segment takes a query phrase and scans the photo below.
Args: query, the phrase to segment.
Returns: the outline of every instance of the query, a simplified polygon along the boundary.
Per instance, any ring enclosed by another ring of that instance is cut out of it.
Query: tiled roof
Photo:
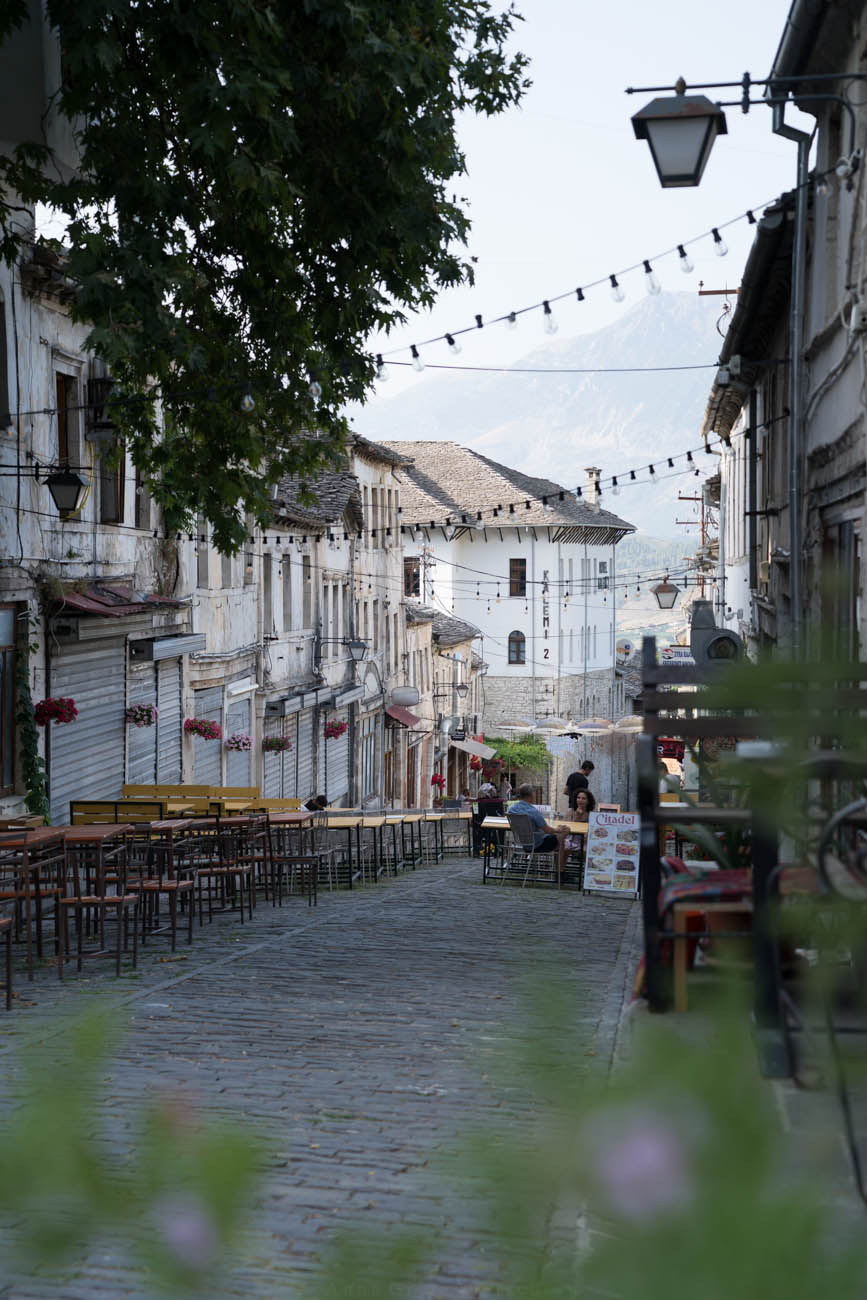
[[[471,640],[475,637],[481,635],[480,630],[471,624],[455,617],[437,612],[433,620],[433,639],[438,645],[447,647]]]
[[[356,477],[347,470],[324,471],[312,479],[302,479],[297,476],[285,476],[278,485],[274,501],[275,518],[316,528],[324,528],[343,519],[345,512],[349,512],[351,525],[355,531],[363,528],[359,487]],[[316,500],[311,503],[302,501],[302,496],[309,493]]]
[[[362,458],[383,462],[395,466],[403,464],[404,460],[403,455],[393,449],[391,444],[382,444],[371,441],[358,434],[352,434],[350,446]]]
[[[562,529],[614,531],[622,535],[636,530],[633,525],[604,509],[594,509],[563,486],[550,480],[531,477],[496,462],[456,443],[436,441],[401,441],[384,444],[412,462],[399,471],[403,524],[443,524],[447,517],[459,525],[461,514],[473,515],[482,510],[486,526],[494,528],[527,524]],[[496,520],[491,519],[490,510],[499,505],[505,506],[505,513]],[[548,496],[551,510],[546,512],[541,499]],[[514,517],[507,510],[511,503],[516,507]]]
[[[432,622],[437,616],[437,611],[408,601],[404,605],[407,625],[412,625]]]
[[[83,590],[77,587],[65,587],[60,601],[62,608],[79,613],[118,618],[141,613],[152,613],[158,608],[181,608],[183,603],[174,598],[139,592],[125,585],[114,583],[110,584],[91,584]]]

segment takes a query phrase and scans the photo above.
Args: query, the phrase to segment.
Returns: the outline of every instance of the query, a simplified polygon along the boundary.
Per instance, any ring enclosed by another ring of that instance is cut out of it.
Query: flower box
[[[140,728],[154,726],[158,717],[158,710],[155,705],[148,703],[142,703],[129,706],[125,709],[125,721],[129,724]]]
[[[40,726],[47,726],[52,720],[56,723],[69,723],[74,721],[78,715],[78,710],[73,699],[64,697],[47,697],[36,704],[34,708],[35,722]]]
[[[437,788],[441,792],[445,784],[445,778],[442,774],[434,773],[431,777],[431,785]]]
[[[278,753],[291,751],[293,747],[291,740],[286,737],[274,736],[264,737],[262,744],[262,750],[265,752],[271,752]]]
[[[218,740],[222,738],[222,729],[219,723],[215,721],[195,718],[187,718],[184,722],[184,733],[195,735],[205,740]]]
[[[330,721],[325,724],[324,733],[326,739],[340,738],[347,730],[348,726],[347,721]]]
[[[225,739],[224,743],[226,750],[237,751],[250,751],[252,748],[252,740],[250,736],[244,733],[234,733]]]

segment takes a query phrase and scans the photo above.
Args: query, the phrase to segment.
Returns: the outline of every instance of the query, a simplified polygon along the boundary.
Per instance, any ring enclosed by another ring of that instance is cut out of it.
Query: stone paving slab
[[[432,1172],[437,1156],[474,1122],[496,1111],[499,1121],[518,1134],[531,1131],[534,1103],[515,1089],[498,1090],[483,1076],[479,1052],[507,1053],[520,1021],[525,977],[563,981],[575,997],[575,1033],[589,1069],[606,1068],[613,1054],[622,1002],[630,981],[640,908],[628,900],[481,884],[479,863],[458,858],[356,891],[322,895],[316,910],[293,898],[279,910],[259,903],[251,925],[222,916],[170,960],[167,945],[148,944],[137,971],[115,980],[107,965],[70,973],[62,985],[47,968],[30,987],[19,981],[20,1005],[0,1023],[0,1096],[9,1107],[20,1044],[50,1041],[60,1025],[99,994],[119,1020],[124,1035],[110,1063],[102,1112],[119,1133],[128,1133],[136,1104],[159,1091],[181,1092],[207,1113],[242,1119],[267,1139],[268,1162],[247,1257],[219,1291],[219,1297],[298,1295],[338,1228],[360,1223],[386,1229],[404,1225],[447,1232],[449,1243],[421,1295],[461,1300],[483,1294],[494,1281],[477,1212],[479,1189],[471,1175],[446,1189]],[[81,1300],[98,1295],[149,1297],[146,1281],[128,1273],[121,1250],[100,1247],[63,1277],[15,1281],[0,1290],[10,1300]]]

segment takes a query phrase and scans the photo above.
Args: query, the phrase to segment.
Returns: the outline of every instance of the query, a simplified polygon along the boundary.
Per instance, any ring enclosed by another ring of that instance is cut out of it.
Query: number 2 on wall
[[[543,658],[547,660],[549,657],[549,648],[545,647],[544,649],[543,647]]]

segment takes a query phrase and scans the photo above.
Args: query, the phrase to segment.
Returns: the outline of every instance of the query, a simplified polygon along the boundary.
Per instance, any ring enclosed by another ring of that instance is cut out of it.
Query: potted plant
[[[52,720],[56,723],[69,723],[74,721],[79,714],[74,699],[65,697],[46,697],[35,705],[34,714],[37,725],[46,727]]]
[[[158,717],[158,708],[153,704],[147,702],[128,706],[125,711],[125,722],[138,728],[154,726]]]
[[[339,738],[347,731],[348,725],[346,721],[340,720],[327,721],[324,730],[325,739]]]
[[[277,753],[291,751],[293,747],[291,740],[287,737],[275,736],[263,737],[262,744],[262,751]]]
[[[445,785],[445,777],[439,773],[433,773],[431,777],[431,785],[435,791],[433,799],[434,806],[439,806],[442,802],[443,789]]]
[[[252,747],[252,739],[247,733],[233,733],[225,739],[224,743],[226,750],[237,751],[250,751]]]
[[[218,740],[222,738],[222,729],[219,723],[215,721],[195,718],[187,718],[184,722],[184,733],[195,735],[205,740]]]

